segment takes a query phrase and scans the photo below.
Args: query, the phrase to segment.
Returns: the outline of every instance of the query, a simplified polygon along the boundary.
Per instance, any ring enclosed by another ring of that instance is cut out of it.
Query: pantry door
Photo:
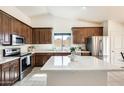
[[[120,53],[122,51],[123,53],[124,49],[124,34],[120,33],[122,34],[115,33],[114,32],[112,36],[111,34],[111,62],[114,63],[118,63],[118,62],[123,60]]]

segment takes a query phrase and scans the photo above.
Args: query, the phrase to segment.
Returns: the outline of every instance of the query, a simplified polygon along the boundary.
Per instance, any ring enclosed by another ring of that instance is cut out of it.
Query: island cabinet
[[[17,59],[3,64],[0,64],[0,85],[5,86],[11,85],[15,83],[19,78],[19,60]]]
[[[52,42],[52,28],[33,28],[32,32],[33,44],[51,44]]]
[[[102,36],[103,34],[103,27],[72,27],[73,39],[73,43],[76,44],[84,44],[82,43],[86,44],[87,40],[88,37],[95,36]]]

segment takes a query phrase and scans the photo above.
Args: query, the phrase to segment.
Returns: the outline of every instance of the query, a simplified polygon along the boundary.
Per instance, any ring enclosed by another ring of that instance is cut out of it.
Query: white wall
[[[53,29],[54,27],[53,32],[71,32],[71,28],[74,27],[98,27],[103,25],[94,23],[90,22],[92,23],[89,22],[76,20],[73,20],[59,17],[50,15],[48,14],[42,16],[38,16],[31,18],[32,23],[32,27],[53,27]]]
[[[25,15],[19,10],[15,7],[13,6],[0,6],[0,10],[1,10],[7,13],[16,18],[25,23],[29,25],[31,25],[31,19],[27,16]]]
[[[108,21],[104,21],[103,24],[103,31],[105,36],[111,36],[116,35],[120,35],[124,34],[124,24],[111,20],[106,20]]]
[[[115,32],[117,36],[117,34],[120,35],[124,34],[124,24],[110,20],[108,22],[108,29],[109,33],[111,36],[114,35]]]
[[[75,20],[68,19],[55,16],[49,15],[51,14],[45,14],[47,15],[32,17],[31,19],[32,23],[32,27],[52,27],[53,29],[53,35],[54,33],[54,32],[61,33],[70,33],[72,32],[71,28],[74,27],[100,27],[103,25],[94,23],[91,22],[90,24],[90,22]],[[40,49],[49,48],[49,49],[54,47],[55,46],[51,44],[50,46],[50,44],[46,46],[48,46],[49,47],[44,47],[45,45],[36,45],[37,49]],[[85,45],[83,44],[79,46],[83,46],[81,47],[85,48]],[[78,45],[74,45],[72,46],[76,46]]]

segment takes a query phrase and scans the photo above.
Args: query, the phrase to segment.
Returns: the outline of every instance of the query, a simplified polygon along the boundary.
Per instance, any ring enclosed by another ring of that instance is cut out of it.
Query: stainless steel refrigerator
[[[110,54],[110,38],[107,36],[91,36],[93,37],[89,37],[87,40],[86,49],[92,52],[90,53],[94,56],[101,57],[105,56],[109,56]]]

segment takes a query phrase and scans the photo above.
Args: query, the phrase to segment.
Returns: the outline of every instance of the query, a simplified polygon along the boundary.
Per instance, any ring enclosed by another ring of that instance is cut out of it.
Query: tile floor
[[[22,81],[18,81],[18,82],[13,85],[15,86],[46,86],[47,84],[47,75],[40,70],[42,68],[38,67],[35,67],[30,74],[27,75]],[[121,72],[109,72],[108,75],[108,84],[106,85],[111,86],[124,86],[124,72],[120,71]]]
[[[26,76],[22,81],[18,81],[18,82],[13,85],[15,86],[46,86],[47,82],[47,75],[45,73],[41,73],[43,72],[39,69],[41,68],[36,67],[38,68],[34,68],[31,73]]]

